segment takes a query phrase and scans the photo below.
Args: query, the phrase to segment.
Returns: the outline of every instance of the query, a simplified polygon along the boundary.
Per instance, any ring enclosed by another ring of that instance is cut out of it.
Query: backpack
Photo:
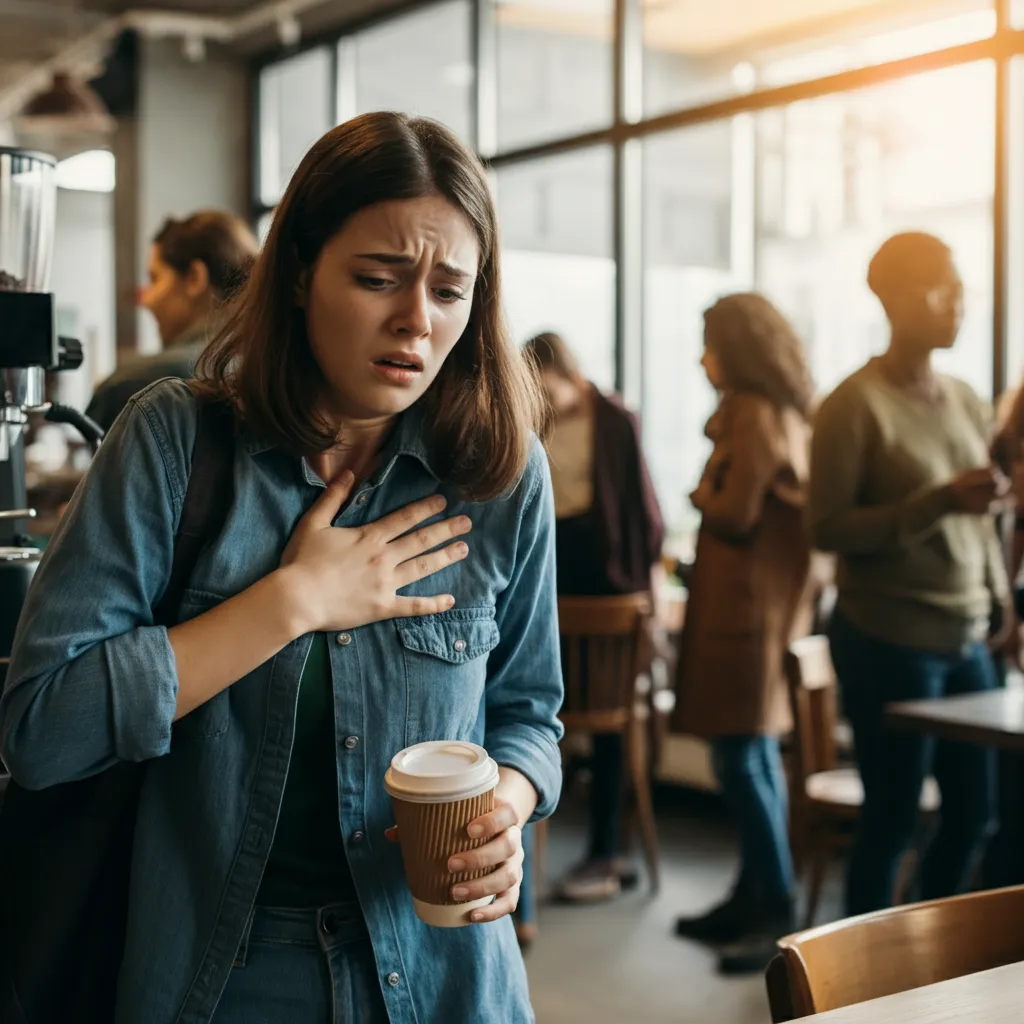
[[[31,792],[10,779],[0,812],[0,1020],[6,1024],[111,1024],[114,1018],[118,976],[124,948],[136,811],[146,764],[123,761],[92,777]],[[155,623],[169,626],[177,623],[181,599],[202,549],[222,530],[233,496],[233,420],[228,406],[204,400],[199,402],[197,429],[190,475],[174,545],[170,580],[154,611]]]

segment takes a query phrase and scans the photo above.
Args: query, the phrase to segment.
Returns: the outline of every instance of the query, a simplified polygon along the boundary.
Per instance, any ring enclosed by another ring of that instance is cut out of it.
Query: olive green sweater
[[[855,627],[876,638],[924,650],[947,652],[984,637],[994,601],[1005,601],[1009,587],[993,517],[956,514],[946,484],[963,470],[988,464],[989,410],[966,383],[941,376],[942,400],[934,404],[919,400],[891,386],[874,359],[842,383],[822,404],[815,418],[808,509],[810,528],[817,548],[838,553],[838,608]]]

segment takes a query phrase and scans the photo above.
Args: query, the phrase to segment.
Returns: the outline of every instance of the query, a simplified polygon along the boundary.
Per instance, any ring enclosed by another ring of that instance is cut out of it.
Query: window
[[[644,144],[644,300],[643,311],[644,343],[643,417],[645,449],[669,532],[677,540],[694,531],[698,520],[686,496],[695,487],[710,449],[702,431],[716,401],[699,365],[703,347],[703,310],[725,293],[747,289],[752,285],[753,152],[751,119],[746,115],[734,119],[649,138]]]
[[[273,206],[280,198],[290,177],[309,148],[333,123],[331,55],[328,47],[319,47],[264,68],[259,75],[259,198],[264,206]]]
[[[760,114],[757,129],[758,176],[757,285],[788,315],[806,343],[818,389],[824,393],[887,343],[883,313],[864,283],[870,257],[888,236],[902,230],[925,230],[938,236],[951,247],[965,285],[965,319],[956,347],[937,359],[943,369],[969,381],[981,394],[992,395],[992,192],[994,149],[994,66],[986,61],[915,76],[867,90],[821,98]]]
[[[984,396],[992,395],[992,191],[994,148],[994,67],[985,61],[911,77],[867,90],[830,96],[647,139],[645,147],[644,427],[651,467],[671,531],[686,535],[697,522],[685,496],[696,483],[708,450],[701,431],[715,400],[699,369],[703,309],[723,293],[752,286],[769,297],[788,316],[805,344],[819,394],[824,394],[887,344],[887,329],[882,311],[866,284],[867,263],[884,239],[901,230],[928,230],[950,245],[965,283],[965,318],[956,347],[936,357],[940,369],[965,379]]]
[[[613,118],[613,55],[612,40],[614,3],[610,0],[495,0],[495,19],[497,35],[498,91],[497,130],[500,151],[607,126]]]
[[[786,3],[740,0],[718,5],[702,0],[644,0],[644,68],[645,112],[652,115],[686,105],[705,102],[749,91],[814,78],[939,49],[990,36],[995,30],[995,11],[991,0],[954,0],[940,5],[898,0],[881,5],[871,0],[790,0]]]
[[[543,329],[561,332],[579,360],[584,374],[602,389],[614,385],[615,265],[612,253],[612,153],[602,147],[501,170],[497,176],[497,196],[503,235],[503,280],[506,309],[515,339],[521,344]]]
[[[393,110],[438,119],[467,141],[473,142],[471,127],[474,72],[471,56],[471,12],[468,0],[452,0],[383,23],[339,43],[339,122],[358,113],[381,110]],[[349,83],[354,83],[354,96],[347,95]]]

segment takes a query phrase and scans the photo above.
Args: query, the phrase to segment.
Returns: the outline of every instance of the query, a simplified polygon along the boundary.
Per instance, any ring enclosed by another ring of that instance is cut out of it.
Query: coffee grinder
[[[76,369],[83,362],[80,342],[56,335],[55,296],[49,291],[56,216],[56,162],[53,157],[33,151],[0,147],[0,684],[6,673],[16,623],[41,552],[29,544],[28,524],[36,512],[28,507],[25,465],[25,430],[30,413],[42,414],[48,420],[73,424],[94,447],[99,442],[103,431],[76,410],[45,401],[45,376],[48,371]]]

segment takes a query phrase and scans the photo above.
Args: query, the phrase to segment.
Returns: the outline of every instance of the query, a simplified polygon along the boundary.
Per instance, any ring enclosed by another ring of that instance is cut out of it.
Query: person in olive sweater
[[[898,863],[913,838],[923,782],[934,773],[942,795],[941,825],[920,866],[920,893],[925,899],[949,896],[966,886],[993,822],[995,786],[995,755],[981,747],[936,742],[934,738],[888,731],[882,718],[888,702],[988,690],[998,684],[988,644],[998,642],[1010,590],[993,516],[1003,503],[1008,481],[989,461],[989,409],[966,383],[934,372],[931,353],[953,346],[962,318],[962,284],[948,249],[937,237],[909,232],[889,239],[872,259],[867,281],[886,312],[892,330],[889,348],[842,383],[822,404],[814,423],[808,513],[815,545],[838,554],[838,600],[830,631],[832,655],[851,723],[864,789],[864,803],[847,879],[846,910],[851,916],[891,904]]]

